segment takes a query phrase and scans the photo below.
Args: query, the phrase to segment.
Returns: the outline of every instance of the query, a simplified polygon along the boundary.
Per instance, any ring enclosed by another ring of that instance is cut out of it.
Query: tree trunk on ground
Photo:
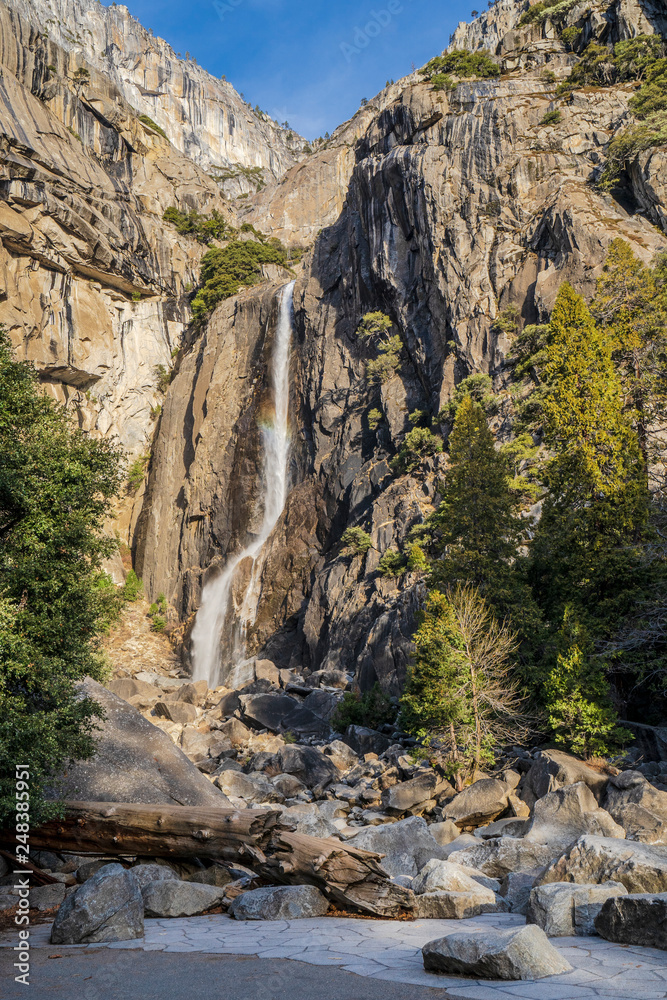
[[[298,834],[279,824],[280,813],[275,810],[240,810],[118,803],[71,802],[65,804],[66,813],[63,819],[51,821],[31,832],[31,847],[78,853],[155,856],[174,859],[197,857],[240,863],[256,871],[270,882],[315,885],[336,903],[378,916],[395,917],[411,914],[415,907],[414,893],[391,882],[379,863],[380,855],[354,848],[335,839],[321,839]],[[1,838],[11,844],[11,834]]]

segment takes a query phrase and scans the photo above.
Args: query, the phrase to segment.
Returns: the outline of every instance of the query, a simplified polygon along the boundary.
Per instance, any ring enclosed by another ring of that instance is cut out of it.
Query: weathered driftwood
[[[63,819],[51,821],[31,832],[31,847],[64,851],[151,856],[170,858],[204,857],[245,864],[272,883],[316,885],[335,903],[383,917],[398,917],[414,911],[414,893],[391,882],[379,863],[380,855],[358,849],[334,839],[321,839],[299,834],[279,824],[280,813],[275,810],[239,810],[117,803],[69,802]]]

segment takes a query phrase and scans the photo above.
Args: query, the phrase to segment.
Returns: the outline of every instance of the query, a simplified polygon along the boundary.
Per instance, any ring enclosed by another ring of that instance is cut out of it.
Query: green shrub
[[[121,588],[121,595],[123,600],[129,602],[134,602],[142,597],[143,591],[142,581],[138,577],[134,569],[130,569],[127,574],[125,581]]]
[[[416,427],[407,433],[397,455],[390,463],[394,472],[402,474],[416,469],[426,457],[442,452],[443,446],[442,438],[426,427]]]
[[[407,560],[402,554],[393,549],[387,549],[382,556],[377,568],[378,574],[383,577],[395,577],[403,574],[407,567]]]
[[[415,543],[411,545],[408,552],[407,567],[410,572],[425,572],[428,568],[428,562],[424,552],[420,545]]]
[[[477,373],[462,380],[454,389],[453,395],[446,407],[441,411],[439,418],[443,420],[455,418],[459,408],[464,399],[469,397],[475,402],[480,404],[488,417],[498,411],[499,397],[493,392],[493,383],[491,377],[484,373]]]
[[[280,245],[251,240],[245,241],[233,240],[226,247],[210,249],[203,257],[201,274],[203,286],[192,301],[193,314],[197,322],[201,322],[215,307],[222,300],[236,294],[242,286],[251,286],[261,280],[261,265],[270,263],[287,266],[286,250]]]
[[[382,411],[376,408],[374,408],[369,411],[367,416],[369,429],[375,431],[382,421],[383,419],[383,415]]]
[[[540,121],[538,126],[543,127],[559,124],[562,119],[562,112],[557,108],[546,113]]]
[[[467,50],[453,50],[430,60],[419,72],[432,81],[437,77],[449,74],[463,78],[491,78],[500,76],[500,67],[490,57],[487,53],[479,52],[474,53]]]
[[[536,3],[523,13],[519,21],[519,26],[531,23],[542,23],[548,19],[557,24],[563,20],[579,0],[543,0],[540,2]]]
[[[453,91],[456,87],[456,83],[449,74],[441,73],[436,73],[429,79],[433,86],[433,90],[440,92],[442,91],[449,92]]]
[[[166,367],[165,365],[159,364],[154,366],[153,373],[156,380],[156,388],[158,392],[165,394],[175,374],[175,369]]]
[[[350,725],[364,726],[376,730],[388,723],[393,723],[397,715],[397,707],[383,691],[377,681],[373,688],[361,695],[353,692],[345,692],[331,720],[332,726],[336,732],[344,733]]]
[[[346,529],[341,537],[342,553],[348,555],[364,555],[372,546],[371,536],[359,526]]]
[[[202,215],[194,210],[183,212],[172,206],[165,211],[163,219],[173,225],[179,234],[191,236],[203,243],[209,243],[212,239],[223,240],[235,235],[236,231],[227,221],[219,211],[215,210],[208,216]]]
[[[167,625],[167,620],[163,617],[157,614],[153,616],[152,621],[150,628],[152,632],[160,633],[164,632]]]
[[[366,376],[370,383],[383,384],[389,381],[396,373],[400,366],[400,356],[402,348],[402,342],[399,335],[393,335],[387,340],[380,343],[377,348],[378,353],[376,358],[369,360],[366,364]]]
[[[135,459],[129,466],[127,474],[127,487],[129,492],[135,492],[144,481],[145,471],[150,457],[148,453]]]
[[[147,115],[143,114],[138,116],[141,123],[157,133],[166,139],[168,139],[166,132],[156,123]]]
[[[167,626],[168,614],[168,608],[165,595],[160,593],[156,601],[151,604],[148,612],[148,616],[151,620],[151,631],[156,632],[163,632]]]
[[[581,34],[581,29],[575,26],[570,26],[562,31],[560,34],[560,39],[570,51],[574,46],[575,43]]]
[[[140,290],[136,290],[132,292],[132,300],[135,302],[141,301],[142,296]]]

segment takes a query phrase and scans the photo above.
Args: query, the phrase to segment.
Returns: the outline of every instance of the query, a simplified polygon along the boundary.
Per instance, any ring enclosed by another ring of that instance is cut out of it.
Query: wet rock
[[[149,917],[180,917],[191,916],[202,913],[218,905],[224,897],[224,888],[212,885],[176,880],[162,880],[146,882],[141,891],[145,915]]]
[[[600,884],[610,881],[621,882],[630,893],[667,893],[667,847],[647,845],[631,841],[591,836],[584,836],[548,866],[539,880],[539,885],[555,882],[574,882],[580,884]]]
[[[625,832],[604,809],[599,808],[595,797],[587,785],[582,782],[578,783],[560,788],[546,794],[535,803],[532,823],[524,836],[527,841],[544,844],[550,844],[563,848],[573,843],[581,836],[586,834],[623,839]]]
[[[106,718],[98,724],[101,729],[93,734],[97,752],[90,760],[68,764],[57,793],[55,789],[49,795],[61,794],[65,799],[99,801],[229,807],[229,801],[188,759],[169,737],[123,700],[89,678],[80,685],[81,691],[102,705]]]
[[[527,923],[536,924],[544,930],[548,937],[589,936],[596,933],[594,922],[607,899],[627,894],[627,889],[619,883],[609,882],[599,885],[577,885],[570,883],[552,883],[536,887],[531,890],[526,913]]]
[[[475,782],[458,794],[443,806],[443,818],[453,820],[459,827],[476,826],[493,821],[506,809],[510,789],[505,783],[493,778],[487,778]]]
[[[607,940],[622,944],[639,945],[667,950],[667,892],[654,894],[650,893],[633,894],[624,896],[620,895],[606,900],[595,920],[595,929],[599,935]]]
[[[59,910],[51,931],[51,943],[58,944],[102,943],[135,939],[144,936],[144,908],[139,884],[132,872],[117,864],[110,864],[101,869],[75,892],[66,897]]]
[[[624,830],[627,839],[650,844],[667,845],[667,792],[659,791],[652,786],[639,771],[625,771],[609,779],[604,800],[604,807]]]
[[[517,838],[503,837],[498,839],[488,840],[449,854],[449,859],[456,863],[478,869],[490,876],[501,879],[511,872],[523,871],[546,866],[553,858],[553,848]]]
[[[515,980],[534,980],[571,971],[569,963],[560,956],[541,929],[533,925],[500,931],[488,928],[463,933],[457,932],[428,943],[422,950],[425,971],[463,975],[488,979]]]
[[[363,829],[349,841],[353,846],[386,855],[381,863],[384,869],[392,876],[401,875],[415,876],[430,859],[443,859],[445,849],[438,845],[431,835],[424,819],[420,817],[411,817],[391,824]]]
[[[345,740],[356,753],[362,756],[369,752],[381,754],[392,745],[392,741],[377,731],[361,726],[348,726],[345,733]]]
[[[140,864],[132,867],[131,871],[137,880],[141,889],[150,882],[161,881],[177,880],[178,876],[168,865],[152,864]]]
[[[287,920],[323,916],[328,910],[328,901],[316,887],[299,885],[301,886],[267,887],[248,891],[237,897],[231,904],[229,912],[236,920]]]

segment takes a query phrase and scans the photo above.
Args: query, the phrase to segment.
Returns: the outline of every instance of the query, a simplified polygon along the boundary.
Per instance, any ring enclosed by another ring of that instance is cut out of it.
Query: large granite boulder
[[[581,884],[600,884],[610,881],[621,882],[630,893],[667,893],[667,847],[647,845],[631,841],[591,836],[584,836],[548,866],[538,881],[539,885],[555,882],[575,882]]]
[[[548,750],[540,753],[525,776],[521,797],[531,806],[541,797],[558,788],[582,782],[588,786],[599,802],[609,777],[588,766],[580,760],[562,751]]]
[[[338,829],[326,816],[316,803],[300,803],[284,809],[281,814],[280,823],[294,828],[296,832],[320,838],[337,837],[339,833]]]
[[[381,754],[392,745],[392,741],[382,734],[375,730],[361,726],[352,725],[347,727],[345,734],[345,740],[352,749],[358,754],[363,756],[367,753],[372,753]]]
[[[141,889],[150,882],[161,881],[168,881],[178,880],[178,877],[174,870],[167,865],[163,865],[154,863],[143,864],[135,865],[131,870],[138,882]]]
[[[653,787],[639,771],[625,771],[609,779],[604,800],[604,807],[619,824],[625,828],[627,839],[650,844],[667,845],[667,792],[660,791]]]
[[[434,770],[421,772],[411,779],[403,782],[398,782],[383,791],[381,800],[384,811],[391,815],[400,815],[414,809],[418,809],[420,805],[433,798],[448,787],[448,783],[441,780]]]
[[[575,842],[581,836],[586,834],[623,839],[625,832],[604,809],[599,808],[597,800],[588,786],[583,781],[547,793],[535,803],[532,823],[524,836],[527,841],[564,848]]]
[[[459,827],[476,826],[488,823],[496,819],[507,807],[510,788],[505,782],[490,778],[485,778],[477,781],[452,798],[443,808],[443,819],[452,819]]]
[[[524,871],[510,872],[502,879],[499,892],[506,901],[510,912],[526,915],[528,907],[530,895],[537,879],[544,870],[544,866]]]
[[[191,881],[170,880],[161,879],[148,882],[141,888],[145,917],[184,917],[202,913],[218,905],[224,897],[225,888]]]
[[[425,820],[420,817],[411,817],[391,824],[363,828],[349,841],[354,847],[383,854],[382,867],[392,876],[404,875],[415,876],[430,859],[445,859],[445,849],[438,845],[430,834]]]
[[[531,842],[521,838],[502,837],[497,839],[480,842],[449,854],[449,859],[454,863],[478,869],[489,876],[501,879],[512,872],[526,871],[546,866],[552,861],[554,852],[552,847]]]
[[[553,948],[543,930],[533,925],[501,930],[489,928],[454,933],[430,942],[422,950],[425,971],[454,974],[487,979],[516,980],[533,980],[571,971],[572,966]]]
[[[133,873],[114,863],[105,866],[83,884],[77,891],[66,897],[59,910],[51,930],[51,944],[102,943],[135,939],[144,936],[144,907],[139,883]]]
[[[627,890],[621,883],[609,882],[599,885],[580,885],[562,882],[546,884],[532,889],[526,911],[527,923],[539,925],[549,937],[590,936],[596,933],[594,922],[607,899],[627,894]]]
[[[99,723],[99,730],[95,733],[96,755],[91,760],[69,763],[66,772],[60,776],[58,788],[48,793],[54,797],[59,793],[66,799],[75,800],[179,805],[229,808],[229,801],[191,762],[163,731],[153,725],[128,703],[91,679],[87,678],[80,686],[81,693],[97,701],[105,711],[105,719]]]
[[[415,893],[419,894],[442,890],[473,893],[481,886],[475,881],[458,866],[450,862],[433,858],[422,868],[412,882],[411,887]]]
[[[288,745],[281,748],[277,755],[278,766],[283,773],[292,774],[305,784],[310,789],[323,789],[339,778],[340,772],[331,759],[318,749],[304,746]]]
[[[303,885],[296,886],[268,887],[248,891],[236,897],[231,904],[229,911],[236,920],[287,920],[323,916],[328,910],[328,901],[316,887]]]
[[[478,885],[476,892],[462,892],[442,890],[435,890],[418,895],[416,900],[417,906],[416,916],[420,919],[468,919],[496,909],[496,897],[492,891]]]
[[[240,798],[251,804],[270,802],[283,802],[283,797],[275,785],[258,772],[249,774],[234,770],[225,770],[216,778],[216,783],[227,796]]]
[[[53,909],[60,906],[63,902],[65,898],[67,888],[64,883],[58,882],[57,883],[40,886],[31,887],[29,891],[29,901],[30,909],[35,909],[39,911],[45,911]]]
[[[667,950],[667,892],[654,894],[647,893],[618,896],[606,900],[595,920],[595,929],[600,936],[613,942],[659,948]]]

